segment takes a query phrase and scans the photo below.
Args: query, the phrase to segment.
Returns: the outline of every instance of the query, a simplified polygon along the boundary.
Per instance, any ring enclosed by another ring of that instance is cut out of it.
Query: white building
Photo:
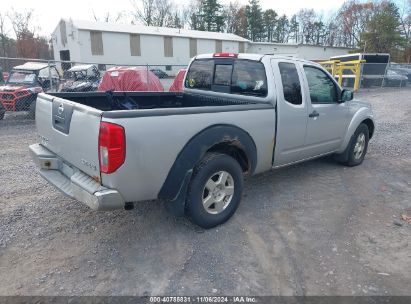
[[[308,60],[312,60],[316,61],[323,60],[329,60],[330,57],[344,55],[349,53],[353,49],[341,47],[333,47],[310,45],[287,43],[279,43],[257,42],[253,42],[249,44],[247,50],[250,53],[266,54],[270,54],[292,56]]]
[[[139,26],[141,25],[112,24],[101,22],[93,22],[73,20],[61,20],[52,35],[54,54],[55,60],[68,60],[78,62],[112,65],[144,65],[148,64],[165,66],[180,65],[185,66],[193,56],[203,53],[224,52],[245,52],[248,40],[233,34],[197,31],[181,29]],[[172,67],[167,67],[168,71]]]
[[[306,59],[327,59],[332,56],[347,54],[349,49],[287,44],[261,43],[254,43],[235,34],[198,31],[190,30],[159,27],[150,27],[138,25],[116,24],[75,20],[68,20],[62,19],[52,34],[52,40],[55,60],[65,60],[84,63],[96,63],[104,65],[160,65],[166,70],[174,72],[183,66],[187,65],[193,56],[203,53],[228,52],[241,53],[245,52],[279,54],[297,56]]]

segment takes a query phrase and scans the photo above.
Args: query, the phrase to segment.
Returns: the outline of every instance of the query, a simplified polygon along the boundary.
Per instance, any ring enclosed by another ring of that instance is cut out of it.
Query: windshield
[[[36,78],[36,73],[32,71],[12,71],[9,76],[7,80],[7,83],[10,84],[32,84],[35,82]]]

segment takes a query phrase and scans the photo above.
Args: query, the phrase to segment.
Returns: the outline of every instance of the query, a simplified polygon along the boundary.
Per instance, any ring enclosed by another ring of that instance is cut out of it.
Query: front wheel
[[[348,166],[356,166],[362,163],[367,152],[369,139],[369,130],[367,124],[361,123],[357,129],[351,139],[348,148],[347,146],[348,152],[348,160],[344,163]]]
[[[198,165],[194,169],[192,178],[189,185],[186,203],[186,212],[193,222],[203,228],[211,228],[223,223],[229,219],[235,212],[241,200],[243,185],[243,175],[241,167],[235,159],[227,155],[219,153],[207,153]]]

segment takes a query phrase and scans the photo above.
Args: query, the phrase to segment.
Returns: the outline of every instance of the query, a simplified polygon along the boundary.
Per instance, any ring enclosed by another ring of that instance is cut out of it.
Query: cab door
[[[304,148],[308,116],[306,104],[307,100],[305,94],[301,86],[303,76],[295,61],[287,60],[279,60],[273,59],[271,63],[275,77],[274,76],[277,90],[277,126],[274,153],[273,167],[277,167],[289,164],[300,160],[302,152]]]
[[[302,67],[304,74],[304,85],[308,93],[305,100],[307,104],[308,113],[308,117],[305,145],[301,155],[303,159],[310,158],[337,151],[340,146],[344,137],[347,127],[349,111],[346,103],[339,102],[341,90],[332,77],[321,68],[313,65],[305,64]]]

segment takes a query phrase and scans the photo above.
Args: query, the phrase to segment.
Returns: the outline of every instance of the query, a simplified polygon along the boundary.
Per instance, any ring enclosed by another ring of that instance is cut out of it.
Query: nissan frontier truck
[[[39,94],[37,99],[36,120],[39,143],[30,146],[30,150],[42,176],[65,194],[97,210],[130,209],[135,202],[156,199],[166,200],[167,208],[177,214],[185,214],[197,225],[207,229],[223,223],[234,214],[241,200],[244,176],[251,175],[332,154],[340,162],[348,166],[356,166],[362,163],[367,152],[368,143],[374,134],[375,124],[370,104],[353,99],[353,93],[340,87],[333,77],[318,64],[294,58],[252,54],[216,53],[196,56],[191,62],[185,75],[183,92],[99,92]]]

